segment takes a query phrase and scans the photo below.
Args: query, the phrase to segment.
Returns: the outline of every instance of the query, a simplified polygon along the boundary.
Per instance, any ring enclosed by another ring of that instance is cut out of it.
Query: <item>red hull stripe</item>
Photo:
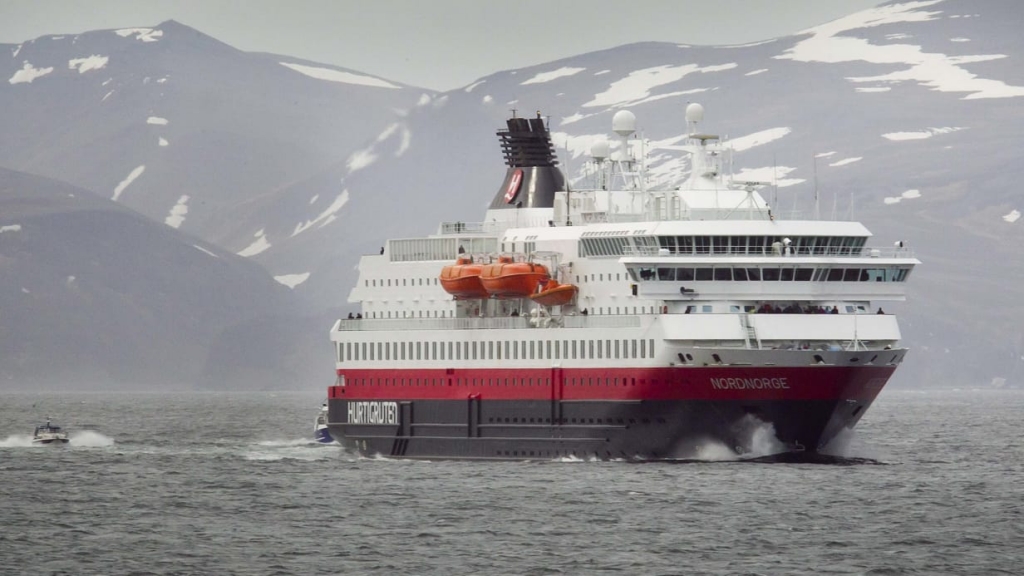
[[[648,400],[873,400],[895,370],[895,366],[862,366],[744,367],[727,366],[723,367],[562,369],[398,369],[338,370],[338,375],[345,377],[345,386],[332,386],[327,390],[330,398],[393,400],[464,400],[471,396],[486,400],[560,400],[576,401],[599,400],[629,401]]]

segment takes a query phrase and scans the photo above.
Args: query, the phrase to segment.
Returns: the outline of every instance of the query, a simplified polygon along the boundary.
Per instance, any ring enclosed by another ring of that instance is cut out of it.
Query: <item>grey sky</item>
[[[172,18],[242,50],[272,52],[349,68],[404,83],[440,90],[455,89],[493,72],[527,66],[633,42],[658,41],[708,45],[744,43],[787,35],[881,3],[877,0],[522,0],[507,2],[479,0],[157,0],[0,0],[0,43],[18,43],[48,34],[69,34],[98,29],[151,26]]]

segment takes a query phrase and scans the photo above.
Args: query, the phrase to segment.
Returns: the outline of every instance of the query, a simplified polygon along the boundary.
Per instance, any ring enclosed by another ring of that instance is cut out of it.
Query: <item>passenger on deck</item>
[[[877,314],[883,315],[886,313],[882,310],[884,309],[879,308],[877,312]]]
[[[361,313],[357,313],[355,319],[362,319],[362,315]]]
[[[460,254],[464,254],[465,252],[465,250],[463,246],[461,244],[458,249],[458,253]]]
[[[838,314],[839,312],[836,306],[833,306],[830,312],[830,314]]]
[[[349,312],[348,315],[347,319],[351,320],[355,318],[354,317],[353,313]]]

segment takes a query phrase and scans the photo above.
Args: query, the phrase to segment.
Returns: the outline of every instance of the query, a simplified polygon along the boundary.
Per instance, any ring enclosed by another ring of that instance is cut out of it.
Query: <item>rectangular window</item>
[[[780,280],[783,281],[792,281],[794,277],[794,269],[790,268],[785,268],[785,267],[781,269]]]
[[[346,350],[345,355],[348,360],[353,360],[352,349],[352,343],[348,342],[350,343],[346,343],[345,348]]]
[[[762,280],[767,281],[778,281],[780,276],[779,268],[775,267],[764,267],[761,271]]]
[[[649,339],[649,344],[650,356],[653,358],[655,355],[655,348],[654,339]]]
[[[643,358],[647,358],[646,345],[646,340],[640,340],[640,357]]]
[[[536,358],[535,349],[535,341],[530,340],[529,345],[529,357],[530,359],[534,359]]]
[[[471,343],[471,354],[470,358],[474,360],[478,359],[478,355],[477,342],[475,341]]]
[[[552,357],[552,349],[551,342],[552,341],[548,340],[545,345],[546,347],[546,358],[551,359]]]
[[[695,281],[711,281],[713,278],[713,269],[709,267],[705,268],[696,268],[695,273]]]
[[[579,344],[580,356],[581,359],[586,359],[587,357],[585,345],[585,341],[583,340],[579,340]]]
[[[622,341],[622,357],[625,358],[630,358],[629,353],[628,340],[624,339]]]
[[[431,345],[431,354],[430,359],[437,359],[438,355],[437,354],[437,342],[432,342]]]
[[[560,359],[561,357],[561,347],[559,343],[559,341],[555,341],[554,344],[554,358],[556,359]]]
[[[577,342],[578,341],[575,340],[571,341],[572,353],[572,359],[577,359]]]
[[[406,359],[406,343],[402,342],[400,346],[401,357],[402,361]]]
[[[732,267],[714,267],[714,279],[717,281],[732,281]]]
[[[422,359],[421,352],[421,342],[417,342],[416,345],[416,360],[420,360]]]
[[[812,268],[798,268],[795,272],[795,281],[811,281],[813,274],[815,270]]]
[[[637,358],[637,341],[632,339],[631,344],[631,353],[630,357],[633,358]]]
[[[587,340],[588,346],[588,354],[590,358],[595,358],[594,347],[594,342],[593,340],[589,340],[588,342]]]

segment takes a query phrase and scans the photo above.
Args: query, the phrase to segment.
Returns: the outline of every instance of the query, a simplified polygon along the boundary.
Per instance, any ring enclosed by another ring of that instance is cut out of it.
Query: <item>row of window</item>
[[[403,278],[401,281],[401,286],[427,286],[439,284],[438,277],[432,277],[430,278]],[[364,280],[364,286],[369,287],[384,287],[399,286],[399,279],[372,279],[370,280]]]
[[[681,266],[647,267],[628,267],[628,272],[634,281],[793,281],[866,282],[905,282],[911,270],[910,266],[893,266],[869,268],[803,268],[772,266],[746,267],[726,266],[713,266],[699,267]]]
[[[388,311],[366,311],[365,318],[373,319],[430,318],[453,318],[457,315],[455,310],[410,310]],[[588,309],[588,314],[606,315],[619,314],[654,314],[658,311],[656,306],[620,306],[610,307],[597,307]]]
[[[621,256],[628,253],[643,253],[653,247],[663,249],[673,255],[707,255],[711,254],[752,255],[779,255],[784,246],[787,253],[797,255],[852,255],[859,254],[867,241],[867,237],[823,236],[684,236],[631,236],[589,237],[585,234],[578,242],[580,257],[601,256]]]
[[[642,359],[654,356],[654,339],[608,339],[604,340],[541,340],[466,342],[386,342],[336,343],[338,362],[352,361],[423,360],[482,360],[604,359]]]

